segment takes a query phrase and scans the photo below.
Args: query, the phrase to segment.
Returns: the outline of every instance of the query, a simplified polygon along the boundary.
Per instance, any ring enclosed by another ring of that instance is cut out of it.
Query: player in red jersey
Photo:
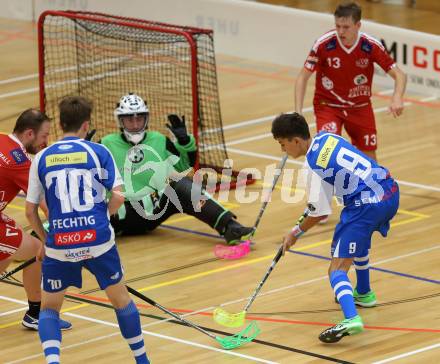
[[[394,61],[387,53],[380,41],[360,31],[361,8],[355,2],[350,2],[339,5],[334,13],[336,29],[326,33],[315,42],[296,81],[295,88],[295,111],[301,114],[302,110],[307,83],[312,73],[316,71],[315,93],[313,102],[317,128],[318,132],[323,130],[341,135],[343,125],[353,144],[371,158],[376,159],[377,140],[375,120],[371,104],[371,88],[374,71],[374,63],[378,64],[384,71],[394,79],[394,91],[388,111],[395,117],[399,116],[403,110],[403,96],[406,84],[406,75],[399,69]]]
[[[2,212],[10,201],[14,199],[21,190],[27,192],[29,172],[31,163],[28,153],[35,154],[47,145],[50,125],[49,119],[44,113],[34,109],[27,109],[18,118],[12,134],[8,135],[0,134],[0,272],[4,271],[13,260],[27,260],[37,255],[42,245],[41,241],[23,231],[21,227],[12,219]],[[41,298],[41,261],[32,264],[23,270],[23,283],[29,303],[29,308],[24,317],[22,323],[26,328],[37,330]],[[71,327],[70,323],[60,320],[62,328],[67,329]]]

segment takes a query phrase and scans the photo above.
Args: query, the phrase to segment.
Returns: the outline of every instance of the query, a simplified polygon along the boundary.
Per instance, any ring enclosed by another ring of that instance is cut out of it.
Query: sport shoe
[[[377,302],[377,298],[375,293],[371,290],[367,293],[363,294],[359,294],[356,289],[353,292],[353,296],[355,304],[359,306],[366,307],[372,307],[376,306]]]
[[[228,224],[225,231],[224,235],[224,239],[225,239],[227,244],[230,245],[235,245],[239,243],[248,239],[251,235],[253,231],[253,227],[245,227],[235,220],[232,219]]]
[[[341,340],[343,336],[354,335],[361,333],[364,329],[364,326],[361,317],[358,315],[350,319],[346,319],[335,325],[323,331],[319,336],[319,340],[325,343],[335,343]]]
[[[22,321],[22,325],[28,329],[38,331],[38,318],[35,318],[26,313]],[[62,331],[70,330],[72,328],[72,324],[70,322],[60,319],[60,327]]]

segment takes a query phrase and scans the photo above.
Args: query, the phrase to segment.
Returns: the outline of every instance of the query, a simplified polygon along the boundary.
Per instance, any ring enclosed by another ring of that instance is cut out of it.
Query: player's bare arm
[[[315,217],[309,216],[308,216],[304,218],[304,219],[301,223],[297,225],[302,232],[304,233],[306,232],[314,226],[319,223],[319,222],[322,218],[322,216]],[[283,243],[283,254],[293,245],[295,244],[298,238],[297,234],[295,232],[295,228],[292,229],[292,230],[288,232],[284,238]]]
[[[295,108],[294,110],[299,113],[302,114],[303,105],[306,89],[307,87],[307,83],[313,72],[310,71],[304,68],[302,68],[302,69],[298,75],[295,84]]]
[[[389,70],[388,74],[394,79],[395,83],[394,87],[394,91],[391,102],[389,106],[389,112],[394,116],[392,117],[397,117],[401,115],[403,111],[404,106],[403,97],[405,91],[407,79],[406,74],[397,66]]]
[[[46,233],[43,226],[41,219],[38,213],[38,209],[39,205],[26,201],[25,212],[26,217],[28,220],[32,228],[36,233],[43,243],[46,239]],[[38,253],[37,258],[41,261],[44,256],[44,251],[43,246]]]
[[[110,215],[114,215],[118,210],[124,202],[125,198],[122,192],[122,187],[120,186],[116,186],[118,187],[114,187],[111,191],[111,196],[108,203],[108,207],[109,213]]]
[[[46,202],[43,200],[41,200],[39,204],[39,207],[43,212],[46,217],[50,216],[49,215],[48,208]]]

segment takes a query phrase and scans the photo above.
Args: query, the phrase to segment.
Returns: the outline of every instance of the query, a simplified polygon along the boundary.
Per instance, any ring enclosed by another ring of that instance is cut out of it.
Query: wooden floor
[[[377,363],[440,363],[440,211],[440,177],[438,152],[440,148],[440,103],[438,99],[408,94],[404,115],[396,121],[382,109],[389,103],[389,90],[375,90],[374,102],[379,132],[379,160],[390,169],[401,185],[401,204],[388,238],[374,237],[372,253],[372,284],[380,303],[376,308],[359,310],[367,326],[364,334],[347,338],[335,345],[324,345],[316,338],[324,328],[341,319],[339,307],[334,303],[327,276],[330,242],[339,211],[338,206],[326,225],[320,226],[302,238],[294,251],[282,258],[247,316],[257,321],[262,331],[257,341],[230,352],[221,351],[214,340],[192,329],[161,319],[169,317],[138,300],[148,353],[154,363],[322,363],[326,362]],[[221,241],[212,230],[192,218],[182,215],[171,218],[166,225],[147,236],[119,239],[118,244],[129,284],[165,306],[183,314],[195,311],[188,318],[204,327],[230,334],[238,331],[226,329],[214,323],[211,315],[214,308],[222,303],[229,312],[240,312],[266,270],[283,236],[303,209],[304,203],[282,203],[293,190],[277,188],[256,235],[256,249],[240,261],[219,261],[213,256],[213,247]],[[255,167],[264,173],[266,166],[276,163],[282,154],[269,133],[272,116],[293,108],[293,82],[297,70],[219,55],[218,60],[222,112],[229,152],[237,168]],[[62,362],[67,363],[89,362],[98,363],[127,363],[132,361],[130,352],[119,334],[114,313],[93,278],[85,271],[83,290],[72,289],[64,306],[64,318],[72,321],[75,329],[63,335]],[[37,88],[36,30],[30,23],[0,19],[0,98],[1,102],[0,131],[9,133],[18,114],[27,107],[38,105]],[[26,308],[23,288],[2,283],[0,294],[0,363],[44,363],[37,333],[23,330],[19,323]],[[253,225],[262,201],[247,204],[238,204],[232,191],[226,203],[245,225]],[[13,201],[5,212],[25,226],[22,197]],[[248,188],[247,192],[261,192],[262,181]],[[310,85],[305,107],[311,107],[312,89]],[[298,169],[298,161],[289,160],[288,169]],[[309,111],[305,116],[313,125],[313,115]]]

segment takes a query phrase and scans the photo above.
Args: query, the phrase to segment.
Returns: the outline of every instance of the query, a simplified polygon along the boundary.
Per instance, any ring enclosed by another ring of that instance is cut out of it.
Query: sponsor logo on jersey
[[[89,216],[80,216],[71,218],[57,219],[53,219],[52,221],[52,225],[54,229],[67,229],[93,225],[95,225],[95,218],[94,214]]]
[[[82,249],[77,249],[69,250],[65,251],[65,255],[66,259],[74,261],[79,261],[87,259],[93,258],[93,255],[91,253],[90,248],[84,248]]]
[[[327,43],[327,44],[325,48],[326,48],[327,51],[336,49],[337,43],[336,38],[335,38],[331,40]]]
[[[361,45],[361,50],[367,53],[371,53],[372,49],[372,47],[371,43],[364,39],[363,38]]]
[[[319,147],[319,144],[317,143],[315,143],[312,147],[312,151],[316,151]]]
[[[337,123],[335,121],[331,121],[327,123],[326,123],[321,127],[320,131],[326,131],[332,133],[336,133],[337,131]]]
[[[9,255],[14,255],[18,248],[13,247],[3,243],[0,243],[0,252]]]
[[[116,280],[119,278],[120,274],[119,272],[117,272],[113,275],[109,277],[111,278],[109,279]]]
[[[360,85],[364,84],[368,82],[368,78],[363,74],[358,74],[360,75],[356,75],[353,80],[356,85]]]
[[[355,203],[354,203],[356,207],[359,207],[364,204],[374,204],[380,202],[380,199],[376,196],[371,197],[363,198],[359,200],[355,200]]]
[[[369,59],[367,58],[361,58],[356,60],[356,66],[361,68],[365,68],[368,67],[369,63]]]
[[[333,81],[327,77],[325,76],[321,79],[323,87],[327,90],[332,90],[334,86]]]
[[[136,147],[132,147],[128,152],[127,156],[130,162],[135,163],[140,163],[144,158],[144,153],[141,148]]]
[[[74,152],[76,153],[60,154],[54,154],[46,156],[46,167],[56,166],[57,165],[78,164],[87,163],[87,152]]]
[[[307,206],[308,211],[309,209],[309,213],[312,212],[313,212],[317,209],[316,208],[312,203],[308,203]]]
[[[0,191],[0,211],[6,206],[8,202],[7,201],[3,201],[5,198],[5,191]],[[2,219],[3,221],[3,216],[0,212],[0,216]]]
[[[61,233],[55,233],[55,245],[62,246],[66,245],[81,244],[88,243],[92,242],[96,240],[96,230],[92,229],[88,230],[85,230],[73,232]]]
[[[306,68],[311,69],[315,66],[318,61],[318,57],[313,54],[310,54],[307,58],[305,64]]]
[[[8,223],[12,221],[13,220],[6,215],[1,213],[0,212],[0,217],[3,222]],[[4,196],[4,191],[0,191],[3,192],[3,196]],[[3,198],[5,197],[1,197]]]
[[[330,159],[333,152],[339,141],[336,137],[329,136],[323,146],[318,156],[316,164],[321,167],[326,169]]]
[[[8,157],[6,156],[1,152],[0,153],[0,160],[1,160],[7,165],[11,164],[10,163],[10,161]]]
[[[57,148],[61,150],[68,150],[72,148],[73,148],[73,146],[69,144],[62,144],[57,147]]]
[[[371,90],[369,85],[360,85],[350,89],[349,92],[348,97],[351,98],[357,97],[360,96],[371,96]]]
[[[17,148],[17,149],[12,150],[11,149],[10,154],[17,164],[21,164],[26,162],[28,159],[26,155],[21,148]]]

